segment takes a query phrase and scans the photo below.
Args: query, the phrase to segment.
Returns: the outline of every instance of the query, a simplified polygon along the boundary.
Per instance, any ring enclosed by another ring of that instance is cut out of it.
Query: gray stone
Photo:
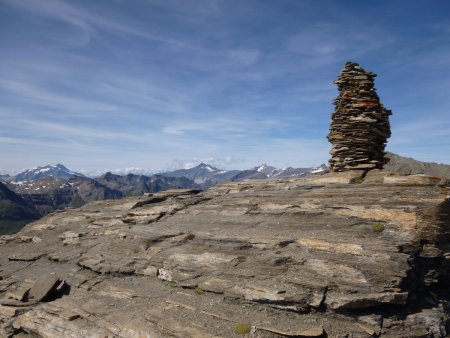
[[[386,109],[380,102],[374,87],[374,80],[375,74],[366,71],[356,63],[347,62],[344,68],[335,83],[338,87],[339,95],[334,101],[336,107],[331,117],[331,124],[328,139],[332,144],[331,157],[329,161],[330,171],[363,170],[382,169],[387,160],[384,151],[387,140],[390,136],[389,116],[392,112]]]
[[[29,299],[36,301],[42,301],[51,296],[56,290],[56,289],[61,282],[56,275],[48,275],[40,278],[34,283],[29,292]]]
[[[10,300],[10,307],[18,310],[4,310],[16,316],[0,319],[0,335],[11,330],[31,332],[38,337],[79,337],[84,336],[115,337],[233,337],[235,327],[240,323],[249,323],[253,337],[325,336],[332,337],[367,337],[371,335],[384,337],[444,337],[447,309],[439,305],[448,291],[440,287],[450,284],[450,259],[448,231],[450,208],[449,189],[444,182],[425,175],[406,176],[374,170],[367,173],[364,184],[352,184],[362,171],[354,170],[305,179],[268,180],[224,183],[199,194],[180,193],[183,199],[176,199],[176,191],[158,193],[161,200],[136,206],[142,198],[131,198],[90,203],[82,207],[52,214],[26,227],[19,236],[40,236],[41,242],[4,242],[0,246],[0,263],[4,279],[1,284],[4,294],[32,286],[34,298],[45,302]],[[11,261],[7,257],[25,253],[51,252],[49,258],[29,262]],[[77,245],[63,245],[69,231],[82,234]],[[95,212],[98,227],[92,228],[86,216]],[[64,292],[63,280],[74,286],[70,293]],[[139,224],[142,220],[157,214],[150,224]],[[385,227],[381,232],[373,231],[378,222]],[[123,225],[124,215],[133,222]]]

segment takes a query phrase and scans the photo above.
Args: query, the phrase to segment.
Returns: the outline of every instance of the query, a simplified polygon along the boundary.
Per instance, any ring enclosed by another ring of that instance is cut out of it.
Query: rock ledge
[[[222,184],[203,192],[192,190],[162,192],[141,197],[89,203],[81,208],[55,213],[29,225],[16,235],[0,237],[0,337],[237,337],[238,327],[248,329],[249,337],[445,337],[448,318],[448,287],[450,280],[450,190],[441,179],[423,175],[404,176],[378,171],[370,171],[363,180],[356,170],[304,179],[249,181]]]

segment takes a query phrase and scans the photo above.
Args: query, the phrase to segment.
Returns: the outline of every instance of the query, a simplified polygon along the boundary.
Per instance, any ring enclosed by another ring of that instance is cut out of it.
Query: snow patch
[[[263,170],[267,169],[267,165],[263,164],[257,169],[258,172],[262,172]]]
[[[220,171],[214,174],[223,174],[229,172],[227,170],[223,170],[221,171]]]
[[[9,183],[16,185],[22,185],[27,183],[29,181],[20,181],[16,182],[12,181]]]
[[[319,173],[325,171],[325,169],[323,168],[314,168],[316,169],[312,169],[310,172],[314,174],[315,173]]]

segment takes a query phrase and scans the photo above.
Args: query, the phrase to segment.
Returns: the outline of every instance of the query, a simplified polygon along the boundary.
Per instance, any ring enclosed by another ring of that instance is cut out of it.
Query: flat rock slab
[[[27,226],[17,235],[8,237],[0,243],[0,264],[3,278],[0,282],[1,311],[0,318],[0,336],[8,337],[13,332],[41,337],[240,337],[235,332],[237,326],[249,331],[247,336],[262,338],[299,337],[441,337],[447,315],[444,300],[447,290],[439,288],[450,283],[449,270],[450,191],[442,181],[423,176],[401,176],[380,171],[371,172],[361,181],[355,181],[358,171],[302,179],[268,180],[223,183],[204,192],[173,190],[143,197],[89,203],[80,208],[51,214]],[[19,300],[22,291],[30,288],[28,301]],[[23,260],[29,254],[40,259]],[[41,241],[28,240],[39,236]]]
[[[17,254],[11,255],[7,258],[11,261],[35,261],[42,257],[45,254],[41,253],[20,253],[22,254]]]
[[[36,301],[43,301],[47,298],[51,297],[53,292],[54,294],[60,282],[59,278],[55,275],[47,275],[49,276],[44,276],[38,279],[31,288],[29,292],[29,299]]]

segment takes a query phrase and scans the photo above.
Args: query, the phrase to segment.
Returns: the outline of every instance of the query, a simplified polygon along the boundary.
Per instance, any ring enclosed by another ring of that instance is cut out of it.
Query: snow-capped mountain
[[[328,168],[324,163],[318,167],[297,168],[289,167],[281,169],[265,164],[261,164],[261,165],[248,170],[241,171],[239,174],[235,175],[232,179],[233,181],[237,181],[245,179],[253,179],[288,178],[292,178],[305,177],[314,174],[324,173],[327,172]]]
[[[328,172],[328,167],[324,164],[319,165],[321,166],[316,167],[298,168],[294,168],[290,167],[282,169],[278,169],[271,177],[276,178],[289,178],[304,177],[308,176],[312,174],[319,174]]]
[[[320,166],[312,168],[310,171],[310,173],[315,174],[321,173],[325,173],[329,171],[329,169],[327,165],[325,164],[321,164]]]
[[[15,182],[35,180],[50,177],[52,177],[58,180],[67,180],[73,177],[85,177],[83,174],[72,171],[67,168],[61,164],[54,165],[48,165],[41,167],[30,169],[18,174],[14,178]]]
[[[185,177],[190,179],[199,184],[204,188],[210,187],[217,183],[222,181],[229,180],[234,176],[240,172],[239,170],[224,170],[216,168],[211,165],[202,163],[192,168],[188,169],[181,169],[170,172],[160,173],[164,176],[175,177]]]
[[[280,170],[275,167],[271,166],[268,165],[264,163],[257,167],[255,167],[251,170],[254,170],[265,175],[266,175],[267,178],[269,178],[277,174]]]
[[[180,177],[186,177],[193,180],[205,189],[223,181],[238,181],[246,179],[259,179],[282,178],[288,178],[303,177],[314,174],[324,173],[328,170],[326,165],[324,164],[318,167],[298,168],[294,168],[290,167],[281,169],[265,164],[246,170],[223,170],[201,162],[199,165],[189,169],[182,169],[170,172],[162,173],[163,176]]]

